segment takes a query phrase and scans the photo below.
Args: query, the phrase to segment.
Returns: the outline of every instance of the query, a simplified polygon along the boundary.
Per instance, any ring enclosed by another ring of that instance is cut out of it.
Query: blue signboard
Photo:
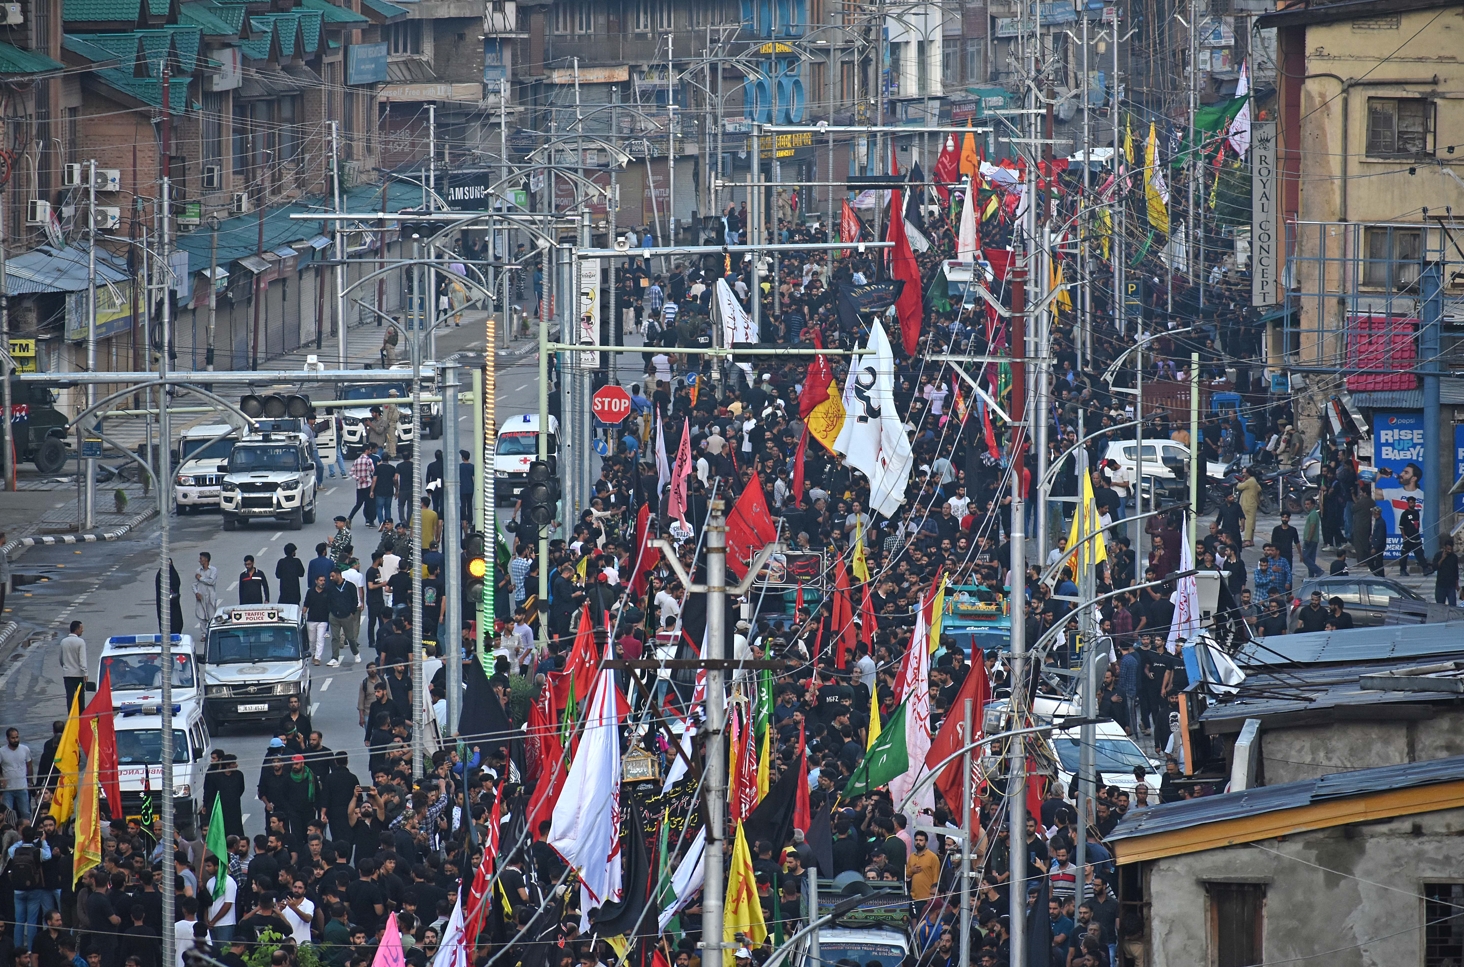
[[[1454,448],[1455,452],[1454,475],[1456,482],[1460,477],[1464,477],[1464,424],[1456,424],[1454,428]],[[1456,494],[1454,500],[1454,507],[1456,512],[1464,512],[1464,494]]]
[[[1423,467],[1428,449],[1424,432],[1424,417],[1421,411],[1375,411],[1373,415],[1374,463],[1377,473],[1373,486],[1388,534],[1385,557],[1396,558],[1401,551],[1402,539],[1398,531],[1398,520],[1407,508],[1407,498],[1413,498],[1417,509],[1422,513],[1425,497],[1423,489]]]
[[[497,38],[484,38],[483,78],[485,83],[496,84],[499,80],[507,79],[507,74],[504,59],[504,53],[501,41]]]
[[[354,85],[382,82],[387,80],[387,69],[389,48],[387,42],[352,44],[347,50],[347,84]]]

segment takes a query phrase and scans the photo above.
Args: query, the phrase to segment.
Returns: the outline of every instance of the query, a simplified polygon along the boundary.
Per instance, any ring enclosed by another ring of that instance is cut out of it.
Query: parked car
[[[1351,615],[1355,626],[1380,626],[1384,624],[1390,602],[1397,597],[1415,601],[1425,601],[1417,592],[1389,578],[1366,575],[1320,577],[1304,582],[1294,592],[1288,628],[1292,633],[1297,630],[1299,610],[1307,604],[1313,591],[1320,591],[1325,606],[1334,597],[1341,598],[1345,611]]]

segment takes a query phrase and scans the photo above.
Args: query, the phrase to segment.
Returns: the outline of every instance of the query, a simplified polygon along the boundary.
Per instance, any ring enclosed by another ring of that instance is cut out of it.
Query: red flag
[[[805,423],[795,455],[792,483],[793,507],[795,509],[801,506],[805,481],[804,473],[809,433]],[[801,584],[799,589],[801,595]]]
[[[538,696],[530,704],[525,735],[526,770],[528,782],[532,784],[547,776],[549,761],[556,755],[562,757],[562,748],[559,743],[552,705],[552,690],[546,687],[541,689]]]
[[[1026,760],[1026,773],[1025,794],[1027,815],[1036,818],[1037,825],[1040,833],[1042,827],[1041,818],[1041,805],[1044,798],[1046,783],[1045,777],[1040,773],[1034,760],[1029,755]]]
[[[818,665],[821,650],[824,640],[826,619],[821,616],[819,622],[819,626],[816,638],[814,639],[812,653],[810,657],[814,668]]]
[[[649,530],[650,509],[649,504],[643,503],[637,515],[636,540],[637,553],[629,586],[632,597],[639,598],[644,596],[648,589],[648,577],[659,557],[659,552],[649,546],[650,535]]]
[[[893,243],[891,259],[891,277],[905,282],[896,303],[904,350],[907,356],[915,357],[923,320],[923,292],[920,271],[904,228],[902,192],[895,189],[892,193],[891,216],[886,240]]]
[[[548,678],[553,695],[555,713],[569,705],[571,685],[576,705],[582,705],[592,686],[599,662],[588,605],[581,609],[580,620],[574,644],[563,671],[549,673]]]
[[[727,568],[740,580],[746,575],[749,565],[757,550],[777,540],[777,529],[767,505],[760,478],[755,473],[747,484],[727,520]]]
[[[873,608],[872,597],[872,588],[870,584],[866,583],[863,588],[863,593],[861,605],[861,619],[860,640],[872,650],[872,639],[876,624],[876,616]],[[871,687],[875,684],[871,682]]]
[[[842,670],[846,667],[851,643],[855,636],[852,626],[852,610],[849,595],[850,585],[842,557],[835,562],[835,589],[832,597],[831,632],[836,638],[835,654],[837,668]]]
[[[846,242],[853,242],[859,240],[862,230],[862,223],[847,199],[842,202],[840,221],[840,240]],[[846,249],[842,252],[842,257],[848,257],[850,250]]]
[[[802,390],[799,396],[799,417],[805,422],[816,407],[828,399],[830,387],[833,381],[832,371],[827,359],[823,354],[814,355],[807,369]]]
[[[497,798],[489,818],[491,827],[485,839],[483,859],[476,871],[467,896],[463,902],[465,944],[475,944],[489,908],[487,897],[492,875],[497,845],[497,824],[491,817],[500,815]]]
[[[1015,261],[1016,253],[1009,249],[983,248],[982,253],[985,260],[991,265],[995,281],[1002,282],[1007,280],[1012,266]]]
[[[757,743],[750,718],[744,713],[739,713],[736,717],[739,732],[734,738],[733,750],[736,756],[736,774],[730,800],[729,819],[733,824],[744,821],[757,805],[757,783],[758,761]]]
[[[803,586],[801,581],[796,588],[795,605],[795,617],[804,610],[804,603]]]
[[[94,753],[91,728],[87,724],[88,717],[95,718],[95,753],[98,757],[98,777],[102,793],[106,797],[112,820],[122,819],[124,815],[114,723],[114,713],[110,681],[110,670],[103,672],[96,692],[82,713],[81,746],[89,760]]]
[[[805,727],[801,723],[800,728],[798,749],[799,761],[798,783],[796,789],[793,822],[793,827],[807,832],[812,819],[809,798],[808,774],[805,736]]]
[[[933,769],[943,760],[964,747],[983,731],[984,708],[992,699],[983,655],[977,650],[973,655],[965,678],[932,742],[926,757],[927,766]],[[944,767],[936,780],[936,786],[954,816],[959,817],[962,806],[961,775],[961,760],[957,759]],[[965,702],[969,699],[972,703],[972,735],[966,736],[964,729],[964,716]],[[972,751],[973,764],[979,757],[976,750]]]
[[[943,205],[949,203],[949,190],[947,186],[956,183],[960,179],[959,167],[960,149],[953,135],[948,133],[933,170],[933,174],[937,192]]]
[[[982,405],[983,429],[985,440],[989,454],[993,460],[1000,460],[1000,449],[997,442],[990,416],[990,407]]]

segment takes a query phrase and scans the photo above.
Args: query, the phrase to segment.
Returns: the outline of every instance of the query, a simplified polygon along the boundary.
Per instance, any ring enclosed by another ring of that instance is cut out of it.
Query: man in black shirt
[[[270,598],[269,585],[263,572],[256,569],[255,564],[255,558],[251,555],[245,555],[244,560],[244,570],[238,578],[239,601],[241,605],[269,603]]]
[[[368,644],[373,647],[377,647],[377,626],[379,622],[384,622],[389,614],[384,595],[385,582],[382,577],[384,551],[379,548],[372,552],[372,565],[367,570],[365,576],[366,583],[367,629]]]
[[[366,855],[356,864],[361,875],[347,887],[347,903],[350,909],[352,922],[365,930],[368,936],[374,936],[380,923],[386,916],[385,896],[376,880],[378,872],[376,860]]]
[[[1321,631],[1325,629],[1326,622],[1330,614],[1323,602],[1323,597],[1321,591],[1312,591],[1309,602],[1298,610],[1297,615],[1297,633],[1305,633]]]
[[[257,897],[255,907],[248,913],[239,919],[234,932],[234,940],[242,940],[251,945],[259,942],[260,935],[266,931],[272,931],[282,938],[291,936],[291,928],[275,910],[276,896],[274,892],[264,892]]]

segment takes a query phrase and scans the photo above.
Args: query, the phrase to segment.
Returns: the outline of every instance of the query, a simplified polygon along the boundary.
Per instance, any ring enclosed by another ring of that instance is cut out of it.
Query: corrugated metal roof
[[[144,5],[140,0],[63,0],[63,19],[64,23],[105,22],[137,23]],[[167,17],[171,0],[146,0],[146,8],[151,16],[159,18]]]
[[[351,10],[323,0],[302,0],[301,5],[302,9],[318,11],[324,14],[324,18],[327,23],[338,25],[350,24],[360,26],[364,26],[370,23],[369,19]]]
[[[1109,841],[1131,839],[1305,806],[1314,803],[1387,790],[1403,789],[1464,780],[1464,755],[1441,759],[1334,774],[1319,778],[1155,806],[1121,822],[1108,837]]]
[[[361,0],[363,8],[375,14],[385,22],[395,21],[409,16],[409,11],[405,8],[396,5],[385,0]]]
[[[1303,806],[1310,803],[1317,780],[1303,782],[1261,787],[1242,792],[1213,796],[1154,806],[1131,818],[1125,818],[1108,836],[1108,842],[1174,831],[1209,823]]]
[[[1262,643],[1248,643],[1236,657],[1241,666],[1298,665],[1329,663],[1359,663],[1390,658],[1417,658],[1458,652],[1464,639],[1464,620],[1437,624],[1370,627],[1337,631],[1271,636]]]
[[[42,54],[20,48],[7,43],[0,43],[0,74],[36,74],[64,70],[64,65]]]
[[[235,37],[238,33],[238,26],[222,16],[218,5],[206,2],[190,2],[181,4],[179,14],[180,22],[201,28],[208,37]]]
[[[8,296],[70,292],[85,292],[88,286],[88,252],[83,242],[79,247],[54,248],[50,246],[42,246],[6,260],[6,292]],[[129,277],[125,261],[98,247],[96,262],[98,283],[126,281]]]
[[[1385,409],[1421,409],[1423,405],[1423,389],[1407,389],[1401,390],[1350,391],[1353,403],[1360,408]]]
[[[1315,717],[1322,718],[1339,709],[1357,711],[1360,707],[1386,705],[1413,704],[1423,705],[1464,701],[1464,696],[1452,691],[1412,691],[1363,688],[1360,681],[1363,675],[1376,675],[1418,665],[1419,657],[1394,657],[1351,663],[1290,666],[1269,670],[1262,666],[1248,666],[1246,679],[1236,695],[1217,700],[1204,711],[1200,721],[1210,734],[1238,731],[1246,718],[1260,718],[1263,722],[1280,717]],[[1464,642],[1457,639],[1447,655],[1434,654],[1437,659],[1464,660]]]

